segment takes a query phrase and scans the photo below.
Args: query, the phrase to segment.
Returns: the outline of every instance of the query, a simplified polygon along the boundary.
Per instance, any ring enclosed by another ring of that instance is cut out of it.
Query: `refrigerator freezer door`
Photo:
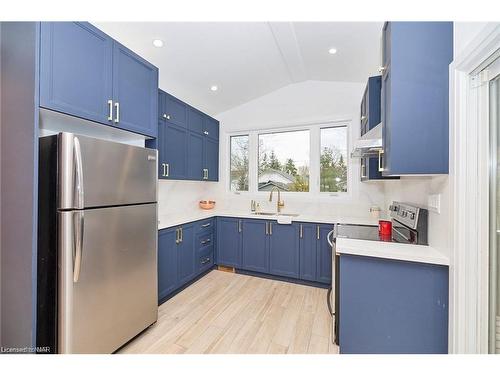
[[[157,202],[156,190],[157,172],[157,151],[150,149],[113,142],[67,133],[59,133],[58,138],[58,183],[59,187],[58,204],[58,209],[77,209],[152,202]]]
[[[156,204],[137,205],[72,211],[58,211],[59,229],[59,254],[58,349],[59,353],[111,353],[157,320],[157,247]],[[82,233],[81,252],[77,237]]]

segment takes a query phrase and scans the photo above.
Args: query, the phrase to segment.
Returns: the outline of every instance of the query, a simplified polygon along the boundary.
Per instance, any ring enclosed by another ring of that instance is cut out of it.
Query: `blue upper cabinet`
[[[113,77],[114,125],[118,127],[138,133],[151,136],[156,138],[157,132],[157,128],[158,98],[158,69],[154,66],[119,43],[114,42],[113,65]]]
[[[210,138],[218,140],[219,138],[219,122],[216,120],[208,116],[205,116],[203,124],[203,128],[204,134],[205,135]]]
[[[381,122],[381,92],[382,76],[369,77],[362,100],[360,111],[361,136],[362,136]],[[399,178],[397,177],[383,177],[382,175],[381,168],[379,168],[379,158],[375,157],[366,157],[361,159],[361,164],[360,173],[361,181],[367,181],[381,179],[386,179]]]
[[[160,159],[165,155],[165,161],[159,162],[159,178],[166,179],[173,179],[207,181],[218,181],[219,149],[219,122],[169,94],[159,89],[158,115],[159,121],[158,126],[167,129],[163,131],[158,129],[159,138],[163,138],[157,142]],[[153,142],[148,145],[154,147]]]
[[[389,22],[384,25],[383,32],[382,118],[383,128],[383,146],[384,152],[382,160],[383,175],[436,174],[447,174],[449,155],[449,65],[453,58],[453,22]]]
[[[206,116],[201,112],[191,107],[187,107],[187,117],[188,129],[194,133],[200,134],[201,135],[203,134],[204,124],[204,119]]]
[[[210,181],[218,181],[219,171],[218,172],[219,154],[219,141],[206,137],[204,141],[204,164],[205,168],[204,175],[204,179]]]
[[[188,158],[187,171],[187,178],[191,180],[202,180],[204,176],[204,138],[201,134],[193,132],[187,132],[188,139],[187,160]]]
[[[108,36],[88,23],[54,22],[41,22],[40,74],[40,106],[54,110],[101,123],[112,124],[112,118],[108,101],[112,100],[113,90],[112,69],[113,47],[113,40]]]
[[[187,128],[188,118],[187,110],[188,108],[186,104],[174,97],[166,93],[164,93],[165,102],[163,106],[165,112],[162,114],[162,118],[167,121],[180,127]]]
[[[40,106],[46,108],[85,119],[120,128],[151,137],[157,137],[157,105],[158,69],[118,43],[89,23],[71,22],[43,22],[41,26],[40,77]]]
[[[189,107],[187,109],[188,139],[188,179],[195,180],[202,180],[204,176],[204,137],[202,133],[204,115],[200,112],[193,108]]]
[[[168,122],[163,122],[159,125],[165,129],[161,132],[163,139],[158,142],[159,152],[162,156],[163,162],[160,169],[160,178],[175,179],[187,179],[188,173],[188,162],[187,158],[188,134],[186,129]]]
[[[269,222],[269,265],[270,273],[276,275],[294,278],[299,278],[299,228],[296,224],[288,225],[281,225],[274,222]]]

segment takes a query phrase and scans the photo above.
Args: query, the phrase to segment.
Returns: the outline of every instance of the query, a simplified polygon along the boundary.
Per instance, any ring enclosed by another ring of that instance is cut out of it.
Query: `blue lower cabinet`
[[[194,231],[194,224],[187,224],[180,227],[180,236],[178,254],[178,269],[179,283],[182,284],[189,282],[195,275],[197,271],[196,264],[195,256]]]
[[[220,265],[239,268],[241,265],[241,239],[242,219],[221,217],[217,219],[217,263]]]
[[[198,273],[201,273],[208,270],[209,269],[214,265],[214,247],[215,246],[212,245],[204,247],[199,251],[198,252],[198,262],[197,269]]]
[[[178,251],[177,236],[177,228],[173,229],[159,230],[158,245],[158,299],[161,300],[177,289],[178,285],[177,258]]]
[[[331,284],[332,274],[332,249],[328,242],[327,236],[330,231],[333,230],[333,225],[321,224],[315,226],[315,231],[316,229],[315,237],[317,241],[317,276],[316,281],[327,284]]]
[[[273,221],[269,222],[269,271],[271,274],[294,278],[299,278],[299,227],[297,224],[281,225]]]
[[[340,291],[339,314],[340,353],[416,353],[420,354],[433,353],[448,353],[448,267],[444,266],[357,256],[340,255],[339,286]]]
[[[310,281],[317,281],[317,248],[316,229],[316,225],[308,223],[299,223],[299,257],[300,261],[299,272],[300,279]]]
[[[241,269],[264,273],[269,273],[269,254],[267,230],[267,222],[263,220],[256,220],[246,219],[242,221],[241,235],[242,259]]]

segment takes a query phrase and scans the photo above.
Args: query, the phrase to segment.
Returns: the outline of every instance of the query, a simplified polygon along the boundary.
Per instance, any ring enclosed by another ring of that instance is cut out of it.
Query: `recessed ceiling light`
[[[212,85],[210,88],[211,91],[217,91],[218,90],[218,86],[216,85]]]
[[[329,54],[335,54],[337,53],[337,49],[335,48],[331,48],[328,50]]]
[[[163,47],[164,43],[161,39],[154,39],[153,41],[153,45],[158,48]]]

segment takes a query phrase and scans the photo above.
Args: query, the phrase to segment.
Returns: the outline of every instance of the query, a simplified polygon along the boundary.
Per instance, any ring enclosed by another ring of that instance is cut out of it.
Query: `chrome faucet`
[[[285,205],[283,200],[281,200],[280,193],[280,189],[276,187],[273,187],[270,192],[269,200],[270,202],[272,201],[273,193],[274,190],[277,190],[278,194],[277,207],[277,213],[279,213],[281,212],[281,208]]]

